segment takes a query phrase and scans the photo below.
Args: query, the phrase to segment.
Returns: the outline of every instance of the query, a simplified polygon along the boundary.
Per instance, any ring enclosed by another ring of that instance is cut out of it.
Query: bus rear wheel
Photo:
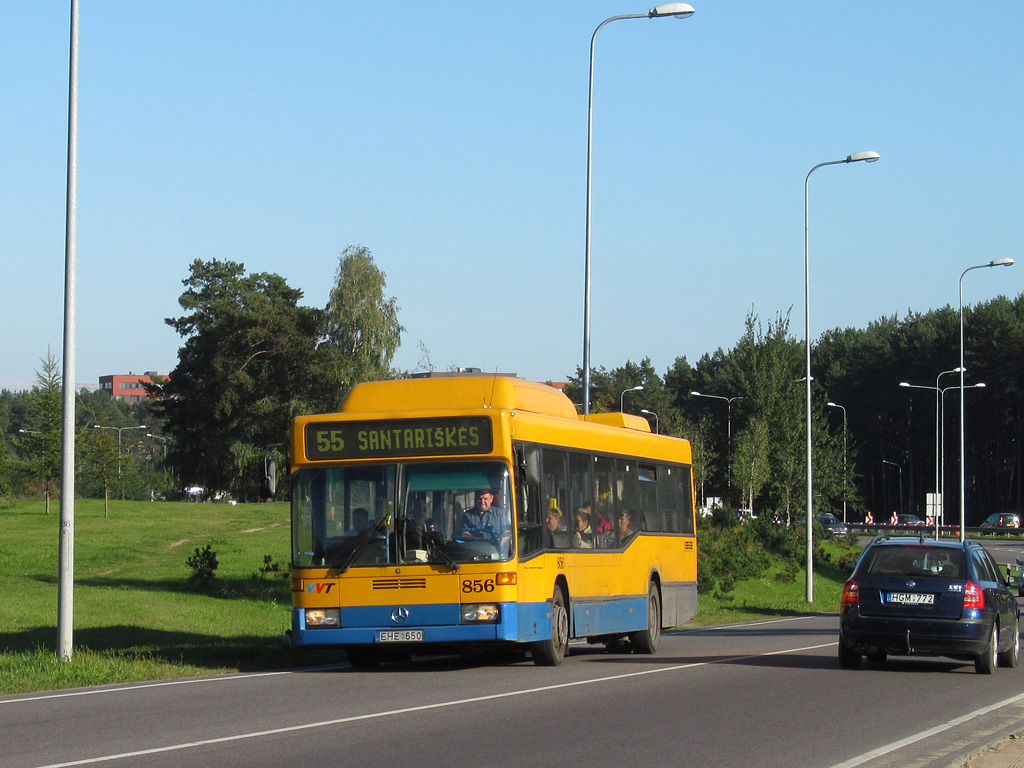
[[[569,621],[565,598],[561,587],[556,585],[551,601],[551,637],[546,640],[534,642],[531,648],[535,666],[557,666],[561,663],[568,650],[569,634]]]
[[[648,654],[656,653],[660,642],[661,630],[661,609],[660,596],[656,585],[652,582],[649,587],[648,599],[647,622],[646,629],[629,634],[629,639],[635,653]]]

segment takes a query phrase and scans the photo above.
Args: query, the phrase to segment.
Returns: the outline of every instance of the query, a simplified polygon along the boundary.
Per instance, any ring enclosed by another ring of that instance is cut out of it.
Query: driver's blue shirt
[[[492,506],[486,511],[482,513],[475,508],[463,511],[459,532],[478,530],[490,532],[498,536],[503,536],[509,534],[511,530],[511,519],[504,509],[496,506]]]

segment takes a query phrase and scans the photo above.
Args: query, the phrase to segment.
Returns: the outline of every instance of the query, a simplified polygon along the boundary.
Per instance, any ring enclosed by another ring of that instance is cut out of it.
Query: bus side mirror
[[[537,446],[522,446],[520,456],[520,468],[523,480],[528,484],[537,485],[541,484],[541,473],[540,450]]]
[[[265,500],[273,499],[276,493],[276,462],[272,459],[265,459],[264,464],[264,474],[261,480],[260,487],[260,497]]]

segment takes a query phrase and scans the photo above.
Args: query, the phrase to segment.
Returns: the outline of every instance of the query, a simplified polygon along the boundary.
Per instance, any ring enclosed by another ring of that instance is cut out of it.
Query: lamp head
[[[871,163],[880,159],[880,155],[876,152],[872,151],[863,151],[861,152],[855,153],[848,156],[845,161],[846,163],[862,161]]]
[[[973,385],[973,387],[978,388],[984,388],[986,387],[986,383],[982,382]]]
[[[701,394],[700,392],[693,390],[691,390],[689,394],[692,396],[700,396]]]
[[[650,18],[669,16],[682,19],[692,16],[695,12],[694,8],[687,3],[676,2],[664,4],[650,9],[649,14]]]
[[[1014,259],[1006,257],[1002,258],[996,259],[990,262],[989,266],[1010,266],[1015,263]]]
[[[901,387],[909,387],[912,385],[908,382],[900,382],[899,385]]]

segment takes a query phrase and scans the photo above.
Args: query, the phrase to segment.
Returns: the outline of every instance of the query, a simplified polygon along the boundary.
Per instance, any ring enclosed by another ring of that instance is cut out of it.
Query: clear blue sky
[[[283,276],[311,306],[324,306],[342,249],[359,244],[371,249],[407,329],[394,365],[414,369],[427,351],[433,367],[475,366],[541,380],[566,378],[582,363],[588,67],[591,34],[609,16],[645,12],[649,5],[617,1],[399,4],[354,2],[155,2],[82,0],[80,36],[77,381],[93,385],[101,374],[173,369],[181,340],[163,321],[182,312],[176,302],[192,259],[228,259]],[[696,0],[693,18],[616,21],[597,38],[594,113],[592,364],[611,368],[649,356],[658,370],[736,344],[750,309],[766,321],[791,310],[793,335],[803,339],[803,183],[811,166],[862,150],[879,151],[882,161],[821,168],[811,179],[812,337],[838,326],[862,327],[882,316],[956,305],[959,275],[967,267],[1007,255],[1024,262],[1024,4],[1007,0],[983,3],[793,0],[780,4]],[[0,387],[29,385],[47,349],[62,352],[69,2],[0,0]],[[1012,268],[971,272],[965,280],[965,303],[1019,294],[1024,286],[1024,263]]]

